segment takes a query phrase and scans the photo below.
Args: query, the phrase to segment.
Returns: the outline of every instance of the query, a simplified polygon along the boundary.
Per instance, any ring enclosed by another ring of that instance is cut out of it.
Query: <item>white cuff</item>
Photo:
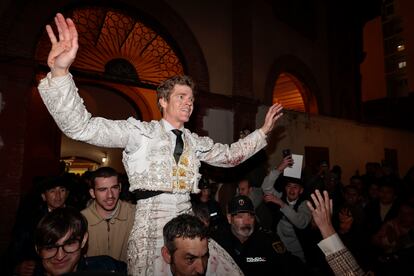
[[[337,233],[336,233],[322,240],[322,241],[318,243],[319,248],[322,250],[325,255],[326,256],[327,256],[336,252],[337,252],[345,247],[343,243],[339,237]]]

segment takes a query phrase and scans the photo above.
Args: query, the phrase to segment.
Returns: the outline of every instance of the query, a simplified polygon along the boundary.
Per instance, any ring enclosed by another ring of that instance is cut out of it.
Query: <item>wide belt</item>
[[[135,196],[136,200],[141,200],[153,197],[161,194],[165,192],[161,191],[157,191],[139,190],[135,190],[132,192]]]

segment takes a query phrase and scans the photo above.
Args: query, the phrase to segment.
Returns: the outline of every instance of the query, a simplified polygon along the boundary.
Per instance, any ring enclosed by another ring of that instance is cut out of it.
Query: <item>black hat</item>
[[[239,195],[232,198],[228,205],[228,213],[232,215],[234,215],[238,213],[247,212],[254,214],[255,213],[253,204],[250,198],[246,196],[242,195]]]
[[[210,185],[208,179],[207,179],[203,177],[199,180],[198,187],[200,189],[206,189],[210,188]]]
[[[288,183],[292,183],[297,184],[303,186],[304,186],[302,179],[298,178],[283,176],[282,178],[281,176],[281,180],[283,184],[283,185],[287,185]]]
[[[52,176],[46,177],[40,181],[38,185],[40,193],[43,193],[50,189],[57,187],[64,187],[68,189],[69,189],[71,185],[71,181],[69,177],[70,176],[64,175],[60,176]]]

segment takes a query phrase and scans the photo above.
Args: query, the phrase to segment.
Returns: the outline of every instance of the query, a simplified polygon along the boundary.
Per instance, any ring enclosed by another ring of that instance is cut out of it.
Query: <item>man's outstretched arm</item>
[[[367,275],[360,267],[351,253],[344,245],[335,230],[332,224],[331,218],[333,206],[332,205],[332,200],[330,199],[327,191],[323,191],[323,196],[317,189],[311,196],[313,204],[308,200],[307,205],[311,212],[315,223],[319,229],[323,238],[323,239],[318,245],[325,255],[327,261],[336,276],[340,276],[344,275],[359,276]]]
[[[63,133],[73,139],[86,142],[94,145],[108,147],[117,147],[122,148],[126,146],[133,128],[132,124],[125,121],[113,121],[98,117],[93,117],[86,109],[76,87],[69,70],[70,66],[75,60],[78,49],[78,34],[74,22],[68,18],[65,19],[62,14],[58,13],[55,18],[55,22],[57,30],[57,34],[55,34],[51,26],[47,24],[46,29],[52,45],[47,62],[51,71],[46,78],[42,79],[38,87],[41,97],[48,110]],[[139,137],[134,140],[139,141]]]

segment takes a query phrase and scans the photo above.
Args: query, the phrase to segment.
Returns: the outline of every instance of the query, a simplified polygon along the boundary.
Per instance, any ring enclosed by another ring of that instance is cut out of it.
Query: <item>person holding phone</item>
[[[293,160],[290,151],[284,150],[283,153],[285,156],[277,168],[273,169],[265,178],[262,184],[262,189],[264,193],[264,201],[268,203],[276,205],[280,209],[275,212],[280,212],[279,216],[281,216],[274,229],[271,229],[276,232],[289,251],[294,255],[298,257],[306,264],[305,254],[300,238],[302,236],[301,232],[305,231],[311,220],[311,215],[306,205],[302,180],[290,177],[282,176],[281,181],[284,188],[281,192],[276,190],[274,187],[275,182],[286,167],[293,165]]]

